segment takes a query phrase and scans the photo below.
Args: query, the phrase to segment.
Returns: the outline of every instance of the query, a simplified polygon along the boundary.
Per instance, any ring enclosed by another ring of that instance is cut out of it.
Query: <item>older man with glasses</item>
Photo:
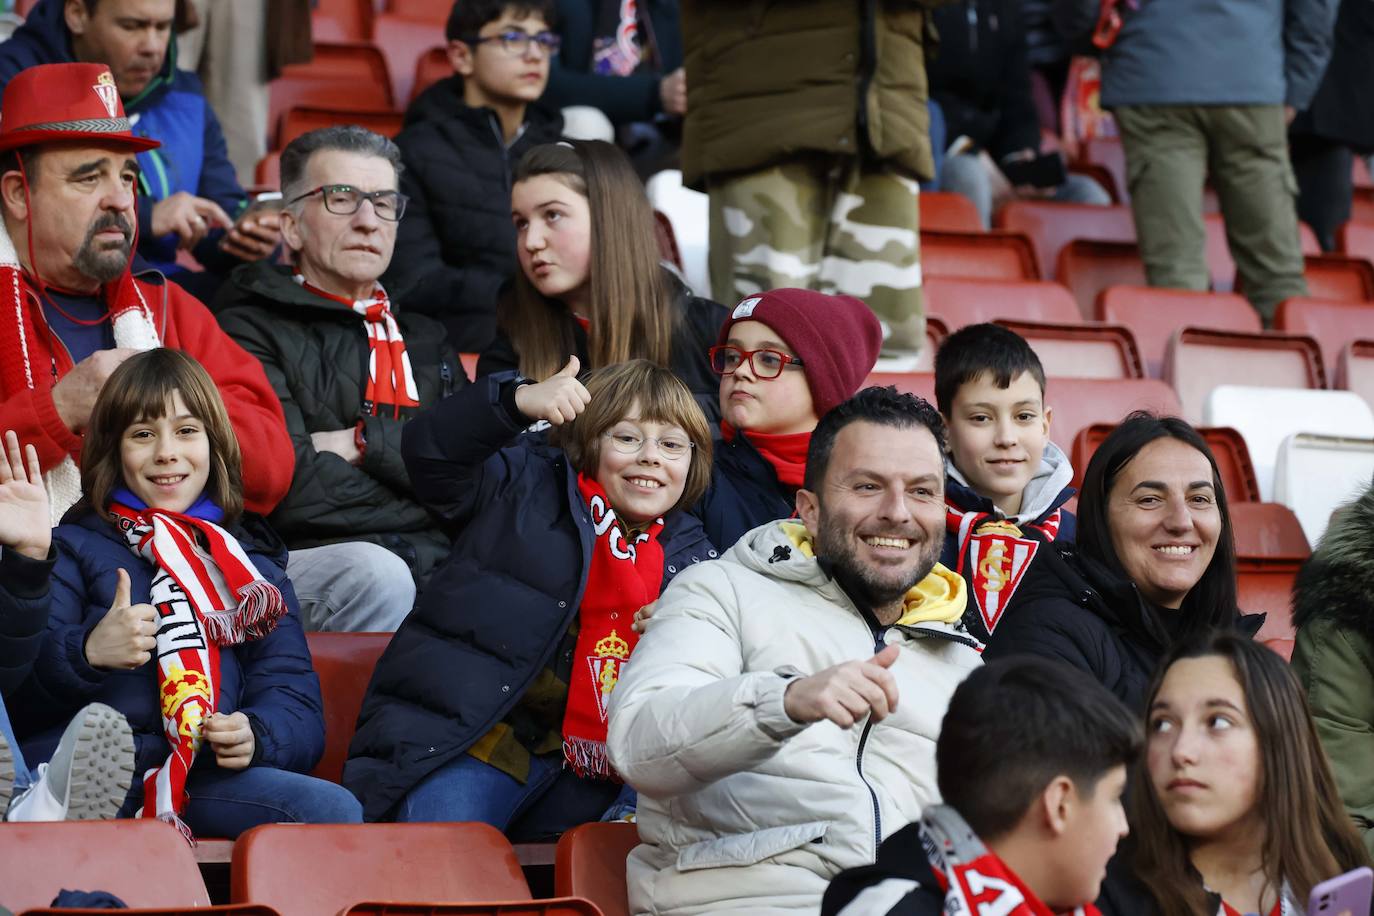
[[[281,156],[283,238],[294,258],[291,268],[259,262],[237,270],[216,301],[221,324],[232,337],[261,362],[283,405],[297,464],[291,489],[269,519],[290,547],[288,567],[308,630],[393,631],[413,606],[416,587],[448,552],[448,539],[414,497],[400,455],[401,432],[406,420],[449,394],[467,379],[439,324],[425,316],[401,314],[378,280],[389,265],[408,198],[398,190],[400,152],[390,140],[354,125],[315,130],[294,140]]]

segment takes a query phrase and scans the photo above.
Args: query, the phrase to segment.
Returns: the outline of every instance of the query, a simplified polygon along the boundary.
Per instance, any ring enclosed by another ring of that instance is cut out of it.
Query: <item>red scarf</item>
[[[747,430],[742,432],[745,438],[773,468],[778,480],[793,489],[799,488],[803,485],[811,432],[774,435]],[[721,428],[724,440],[728,443],[733,441],[737,432],[728,422],[722,421]]]
[[[377,417],[382,406],[390,406],[392,416],[399,419],[401,408],[419,406],[418,391],[401,333],[389,306],[389,299],[380,284],[376,285],[371,299],[354,301],[328,292],[315,286],[297,272],[293,279],[305,289],[319,296],[345,305],[365,319],[370,350],[369,359],[369,372],[363,403],[363,411]]]
[[[160,622],[156,638],[157,677],[164,731],[171,751],[163,765],[145,772],[143,817],[156,817],[174,824],[190,839],[189,829],[178,818],[186,804],[185,781],[197,751],[201,748],[203,721],[218,710],[220,648],[267,636],[287,609],[279,588],[264,580],[237,540],[205,517],[214,506],[204,498],[187,511],[201,517],[149,508],[138,509],[113,501],[108,511],[134,554],[155,566],[149,601],[159,612]],[[135,502],[125,490],[121,497]]]
[[[595,535],[590,567],[578,612],[579,628],[563,726],[565,757],[578,776],[616,779],[606,754],[607,714],[610,696],[639,637],[630,627],[636,610],[659,598],[665,558],[657,537],[664,524],[661,518],[629,542],[601,484],[579,473],[577,487],[589,506]]]

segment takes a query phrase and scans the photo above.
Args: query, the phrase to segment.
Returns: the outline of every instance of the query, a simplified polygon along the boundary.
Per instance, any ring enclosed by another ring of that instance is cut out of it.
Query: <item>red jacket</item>
[[[123,299],[135,284],[152,312],[162,345],[185,351],[201,363],[218,386],[243,452],[244,501],[247,509],[267,515],[287,493],[294,473],[294,453],[285,425],[282,408],[259,363],[223,332],[205,306],[176,284],[152,274],[159,282],[152,282],[127,275],[106,287],[105,295]],[[59,378],[74,365],[64,347],[49,348],[55,336],[49,332],[36,294],[27,275],[23,276],[24,338],[34,387],[28,388],[22,368],[13,365],[0,373],[0,430],[14,430],[22,444],[34,444],[44,472],[57,465],[69,454],[79,464],[83,440],[62,422],[51,396],[54,364]],[[12,314],[0,317],[9,326],[2,332],[8,343],[15,341]],[[3,355],[6,360],[19,356],[7,346]]]

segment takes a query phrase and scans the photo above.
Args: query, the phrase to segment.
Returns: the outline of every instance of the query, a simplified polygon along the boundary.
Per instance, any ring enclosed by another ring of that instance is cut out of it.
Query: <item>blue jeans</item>
[[[13,793],[17,794],[31,785],[33,777],[26,765],[18,742],[15,737],[3,699],[0,697],[0,739],[7,744],[13,759],[15,773],[13,783]],[[0,787],[1,792],[11,787]],[[0,819],[3,819],[3,811],[0,811]]]
[[[297,596],[303,628],[308,631],[360,632],[394,632],[409,613],[415,603],[416,587],[406,562],[385,547],[368,542],[342,542],[319,547],[293,550],[289,552],[286,572]]]
[[[533,841],[551,838],[578,824],[599,820],[620,794],[623,786],[613,782],[582,778],[563,766],[563,755],[557,752],[531,758],[529,777],[524,784],[494,767],[466,753],[435,771],[411,789],[401,801],[396,819],[401,822],[476,821],[487,823],[507,833],[513,841]]]
[[[351,792],[341,786],[310,776],[265,766],[254,766],[238,771],[206,766],[193,769],[187,780],[188,803],[183,813],[183,820],[197,836],[234,838],[251,827],[269,823],[360,823],[362,819],[361,805]]]

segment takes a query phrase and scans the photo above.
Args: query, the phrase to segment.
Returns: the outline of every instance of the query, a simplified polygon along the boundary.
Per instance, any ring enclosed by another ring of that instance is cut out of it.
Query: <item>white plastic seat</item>
[[[1229,426],[1239,430],[1244,437],[1253,462],[1263,501],[1275,501],[1275,467],[1280,447],[1287,437],[1296,433],[1303,433],[1354,438],[1374,438],[1374,412],[1359,395],[1346,391],[1221,385],[1211,390],[1204,403],[1202,426]]]
[[[1309,543],[1315,547],[1325,530],[1333,511],[1339,506],[1352,500],[1369,488],[1374,472],[1374,439],[1298,433],[1285,437],[1279,449],[1275,469],[1275,500],[1291,508],[1298,517]]]
[[[646,192],[652,207],[666,214],[671,223],[683,264],[686,282],[697,296],[712,297],[708,261],[709,229],[709,205],[707,195],[684,187],[680,170],[663,170],[650,177],[646,184]]]

